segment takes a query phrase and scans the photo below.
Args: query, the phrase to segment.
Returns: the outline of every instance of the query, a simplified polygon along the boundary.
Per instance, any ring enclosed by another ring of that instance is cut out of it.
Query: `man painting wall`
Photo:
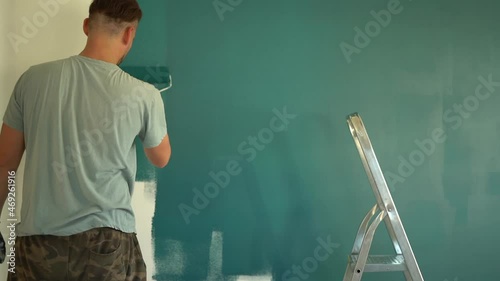
[[[142,13],[136,0],[93,0],[89,10],[89,18],[85,19],[83,29],[88,38],[86,47],[79,55],[33,66],[19,78],[9,102],[4,118],[0,138],[0,203],[4,203],[8,193],[8,177],[16,171],[26,149],[26,163],[24,179],[23,206],[15,244],[16,262],[15,271],[9,271],[8,280],[146,280],[146,269],[136,236],[135,219],[131,204],[136,168],[136,155],[135,138],[139,137],[152,164],[163,168],[169,161],[171,152],[163,104],[160,94],[153,86],[133,78],[118,67],[131,48]]]

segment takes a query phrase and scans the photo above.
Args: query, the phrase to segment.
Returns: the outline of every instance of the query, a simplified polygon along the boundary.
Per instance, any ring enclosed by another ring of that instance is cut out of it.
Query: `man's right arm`
[[[168,163],[170,159],[171,153],[171,148],[170,144],[169,137],[167,134],[162,141],[158,146],[151,148],[144,148],[145,153],[150,162],[155,166],[159,168],[164,168]]]
[[[143,144],[145,153],[149,161],[155,166],[159,168],[165,167],[169,162],[171,154],[171,149],[169,137],[167,131],[167,126],[163,101],[160,93],[157,91],[153,93],[152,99],[150,100],[144,113],[144,118],[142,128],[139,136]]]

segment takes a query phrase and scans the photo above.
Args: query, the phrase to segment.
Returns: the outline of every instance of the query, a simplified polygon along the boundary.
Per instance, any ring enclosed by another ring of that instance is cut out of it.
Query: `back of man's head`
[[[90,31],[97,31],[109,33],[111,35],[117,35],[130,25],[137,26],[142,17],[142,12],[138,3],[137,0],[93,0],[89,9],[89,27]]]

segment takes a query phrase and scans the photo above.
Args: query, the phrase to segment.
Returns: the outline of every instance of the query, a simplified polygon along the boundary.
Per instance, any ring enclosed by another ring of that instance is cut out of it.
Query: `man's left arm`
[[[24,133],[9,126],[4,123],[1,130],[0,137],[0,215],[3,208],[4,204],[8,194],[8,182],[9,172],[11,173],[17,171],[18,168],[25,150],[25,146]]]

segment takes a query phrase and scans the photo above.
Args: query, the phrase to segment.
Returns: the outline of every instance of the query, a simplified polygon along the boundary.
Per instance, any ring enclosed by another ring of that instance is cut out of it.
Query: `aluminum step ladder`
[[[362,120],[358,113],[353,113],[347,117],[347,122],[369,180],[376,198],[377,203],[367,214],[359,227],[344,277],[343,281],[360,281],[364,272],[379,272],[400,271],[404,272],[406,280],[419,281],[424,281],[421,273],[389,189],[382,172]],[[394,246],[395,254],[391,255],[369,255],[370,249],[376,229],[383,220]],[[375,217],[371,223],[372,217]]]

